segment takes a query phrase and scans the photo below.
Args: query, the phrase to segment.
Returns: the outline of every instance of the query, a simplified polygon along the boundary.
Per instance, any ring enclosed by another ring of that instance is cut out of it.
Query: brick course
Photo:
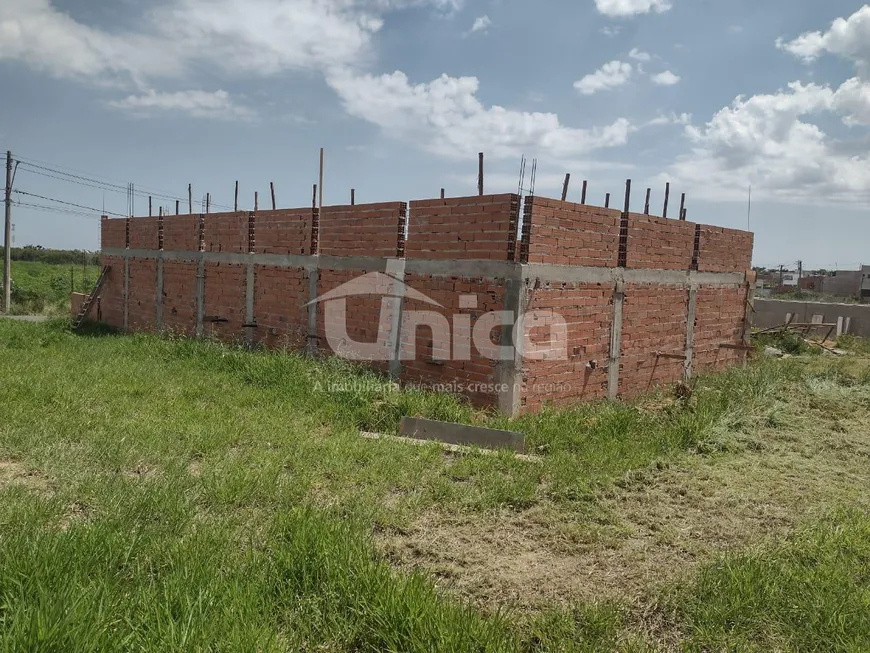
[[[627,268],[647,269],[686,270],[691,269],[693,257],[695,236],[695,224],[689,222],[631,213],[629,217],[628,224]]]
[[[519,213],[519,196],[512,194],[504,194],[416,201],[410,202],[410,218],[409,235],[405,254],[407,258],[442,259],[481,259],[507,261],[514,261]]]
[[[698,267],[699,271],[718,272],[732,272],[743,273],[751,268],[754,235],[749,232],[705,225],[699,225],[700,230]]]
[[[537,197],[528,197],[525,202],[524,211],[522,250],[522,262],[592,267],[615,267],[617,263],[620,228],[620,211]]]
[[[387,203],[324,207],[319,223],[319,241],[320,253],[324,255],[345,256],[361,255],[368,256],[393,257],[400,256],[404,248],[404,229],[408,206],[403,202],[391,202]]]

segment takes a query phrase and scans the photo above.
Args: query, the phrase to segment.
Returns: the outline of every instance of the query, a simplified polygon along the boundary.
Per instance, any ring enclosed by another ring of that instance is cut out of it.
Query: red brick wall
[[[381,296],[374,294],[364,294],[345,298],[347,305],[347,335],[353,342],[370,343],[377,342],[378,328],[381,311]],[[316,294],[320,297],[334,290],[339,286],[355,279],[365,273],[359,270],[320,270]],[[353,348],[352,342],[328,343],[326,336],[326,327],[325,304],[320,302],[317,306],[317,316],[318,342],[321,349],[331,353],[339,353]],[[375,288],[372,284],[371,288],[374,293]]]
[[[285,209],[274,211],[260,211],[256,213],[254,218],[255,230],[255,242],[254,251],[258,253],[312,255],[312,237],[316,214],[311,207],[304,209]]]
[[[128,313],[129,329],[133,331],[151,331],[155,330],[156,308],[156,296],[157,264],[156,260],[131,258],[129,262],[129,292]],[[123,262],[121,262],[121,277],[123,285]],[[131,248],[132,244],[132,229],[131,231]],[[154,233],[156,240],[156,229]]]
[[[204,310],[203,333],[207,336],[214,337],[227,342],[241,341],[243,337],[246,312],[246,299],[247,277],[246,266],[234,264],[208,263],[204,267],[205,274],[204,287]],[[216,321],[212,318],[229,321]]]
[[[322,255],[397,257],[445,259],[480,259],[612,268],[618,264],[621,212],[535,197],[527,200],[522,240],[516,241],[520,198],[511,194],[412,202],[410,238],[405,244],[406,205],[402,202],[325,208],[322,225],[311,208],[258,212],[254,217],[254,252],[306,254],[315,252],[318,237]],[[558,310],[568,325],[568,360],[523,360],[523,409],[536,410],[544,405],[606,397],[613,299],[613,284],[559,283],[543,284],[529,290],[529,310]],[[406,297],[404,310],[434,310],[448,319],[453,347],[437,352],[427,326],[402,334],[405,353],[414,343],[417,358],[402,363],[404,381],[452,385],[480,405],[497,405],[498,362],[484,357],[471,343],[470,360],[450,360],[465,327],[456,328],[455,318],[475,323],[483,314],[504,309],[506,281],[481,278],[441,277],[407,274],[407,285],[442,304],[437,308]],[[654,386],[680,380],[684,369],[684,360],[656,357],[656,351],[682,355],[685,351],[688,290],[674,286],[637,284],[626,287],[619,395],[630,398]],[[751,263],[752,234],[631,213],[628,223],[627,262],[631,268],[690,270],[694,258],[701,272],[743,272]],[[309,277],[304,269],[255,266],[253,340],[272,346],[304,347],[307,342]],[[741,343],[747,290],[703,286],[698,292],[694,368],[699,372],[744,360],[745,352],[721,348],[722,343]],[[203,322],[203,333],[225,340],[240,341],[245,335],[247,278],[245,265],[208,263],[205,267],[203,315],[225,318],[228,322]],[[164,261],[163,321],[166,328],[192,335],[196,328],[196,263]],[[130,259],[129,327],[134,330],[154,329],[157,261]],[[245,253],[251,244],[248,212],[204,215],[202,247],[207,251]],[[376,342],[383,297],[375,290],[348,299],[348,335],[356,342]],[[101,294],[102,320],[123,328],[124,259],[103,256],[103,264],[112,268]],[[200,251],[200,215],[165,216],[163,248],[169,251]],[[158,247],[158,217],[130,219],[129,246],[139,249]],[[104,219],[101,240],[105,248],[124,248],[128,237],[127,219]],[[360,270],[319,270],[319,296],[364,274]],[[331,351],[325,336],[324,306],[317,305],[319,348]],[[540,325],[531,331],[532,342],[548,340],[550,329]],[[460,307],[462,294],[476,298],[476,308]],[[374,366],[384,372],[388,364],[384,360]],[[491,335],[498,341],[500,326]]]
[[[406,256],[410,258],[437,259],[485,259],[505,261],[514,261],[519,213],[519,196],[512,194],[412,201],[410,205],[410,222]]]
[[[164,251],[200,251],[200,215],[181,215],[179,216],[165,216],[163,224],[164,234]]]
[[[245,212],[209,214],[204,217],[204,237],[205,251],[214,252],[247,253],[249,249],[249,214]]]
[[[690,270],[693,258],[695,235],[695,224],[690,222],[661,218],[639,214],[630,214],[628,224],[627,268],[645,269]]]
[[[407,206],[405,202],[391,202],[389,203],[323,207],[319,223],[319,245],[321,255],[350,256],[356,255],[390,257],[401,256],[404,250],[404,235]]]
[[[623,310],[622,348],[620,362],[620,377],[619,390],[620,396],[630,397],[635,396],[655,386],[674,382],[680,379],[684,370],[685,360],[657,357],[656,352],[684,355],[686,342],[688,306],[688,289],[664,285],[628,284],[625,290],[625,300]]]
[[[439,303],[440,307],[405,297],[404,311],[431,311],[445,317],[450,325],[450,349],[439,349],[438,342],[433,342],[432,331],[428,326],[420,326],[412,332],[406,319],[402,332],[402,359],[414,353],[414,360],[402,360],[402,381],[412,383],[439,384],[456,388],[455,392],[465,394],[478,406],[495,406],[498,402],[498,393],[495,389],[497,361],[489,359],[475,347],[473,337],[460,317],[459,328],[454,328],[454,316],[469,316],[472,327],[483,314],[504,309],[505,285],[503,280],[444,277],[431,277],[426,275],[408,274],[405,279],[408,286]],[[457,356],[468,360],[452,360],[452,351],[466,341],[470,343],[467,356]],[[460,308],[460,296],[474,297],[475,308]],[[491,331],[492,348],[489,353],[495,356],[496,338],[500,338],[500,327]]]
[[[751,268],[754,233],[705,225],[699,225],[700,229],[698,267],[699,271],[718,272],[732,272],[743,273]]]
[[[258,325],[254,336],[256,341],[272,347],[285,346],[300,348],[307,344],[308,324],[308,309],[304,306],[309,300],[309,278],[306,270],[266,266],[255,266],[255,292],[254,296],[255,320]]]
[[[197,263],[164,261],[163,266],[163,318],[164,328],[168,330],[193,336],[196,330],[196,319],[197,303],[196,299]]]
[[[537,197],[530,197],[525,200],[523,228],[523,262],[594,267],[616,267],[618,263],[618,245],[620,230],[620,211]]]
[[[549,403],[557,404],[573,401],[598,399],[606,397],[608,392],[607,382],[612,318],[613,289],[611,285],[589,284],[566,284],[558,283],[532,290],[529,300],[529,310],[551,310],[560,313],[568,323],[568,360],[525,360],[523,366],[523,378],[525,385],[523,404],[525,409],[534,411]],[[530,339],[535,343],[549,340],[549,329],[530,329]]]
[[[127,246],[127,218],[107,218],[103,217],[101,221],[101,248],[106,249],[111,248],[122,249]]]
[[[696,316],[694,369],[699,372],[725,367],[744,360],[747,355],[744,351],[722,348],[722,343],[742,344],[742,340],[747,292],[746,288],[727,288],[703,286],[698,289]]]
[[[123,316],[124,258],[102,255],[101,260],[101,265],[111,267],[99,296],[99,312],[94,308],[91,317],[115,328],[123,328],[124,324]],[[103,221],[104,227],[107,221]]]
[[[139,217],[129,219],[129,247],[133,249],[158,250],[158,217]]]

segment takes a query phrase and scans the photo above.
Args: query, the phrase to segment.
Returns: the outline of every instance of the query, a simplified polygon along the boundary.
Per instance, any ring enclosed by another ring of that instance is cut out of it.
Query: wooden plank
[[[434,421],[421,418],[403,417],[401,422],[400,431],[401,436],[419,440],[434,441],[463,446],[475,446],[492,449],[508,449],[521,453],[525,451],[525,437],[522,433],[477,427],[454,423]]]

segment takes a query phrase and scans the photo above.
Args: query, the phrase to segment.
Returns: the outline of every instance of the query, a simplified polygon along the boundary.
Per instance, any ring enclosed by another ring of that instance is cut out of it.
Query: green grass
[[[375,375],[336,359],[313,360],[291,352],[248,352],[209,342],[94,332],[75,336],[59,321],[38,325],[0,321],[0,519],[0,640],[6,650],[292,650],[495,651],[644,649],[644,635],[629,617],[631,605],[608,602],[559,606],[530,615],[505,605],[501,612],[482,611],[437,590],[431,577],[394,570],[375,550],[373,534],[401,531],[426,512],[492,517],[536,508],[567,536],[595,531],[609,518],[598,498],[632,475],[707,448],[707,443],[723,433],[750,432],[770,416],[770,406],[813,378],[847,392],[870,379],[841,361],[772,360],[699,379],[689,400],[657,395],[633,404],[596,404],[509,420],[474,410],[458,398],[415,391],[388,391]],[[718,562],[691,584],[675,588],[674,626],[696,647],[749,643],[760,626],[749,620],[731,628],[745,592],[764,592],[764,585],[715,578]],[[394,432],[403,414],[521,429],[542,461],[533,465],[506,454],[451,456],[434,445],[419,447],[360,438],[359,430]],[[812,625],[810,634],[775,611],[768,622],[781,624],[768,641],[797,649],[833,631]],[[825,603],[836,617],[838,595],[796,581],[776,595],[786,611],[789,600]],[[799,576],[801,566],[781,549],[737,557],[731,567],[773,561]],[[862,621],[844,620],[837,643],[870,643]],[[851,534],[859,557],[829,560],[840,569],[864,560],[867,529]],[[831,574],[844,591],[866,586],[866,577],[837,575]],[[325,392],[332,385],[345,385],[345,392]]]
[[[671,599],[675,611],[688,626],[686,646],[689,650],[729,650],[863,651],[870,645],[870,515],[863,511],[846,510],[824,522],[795,534],[787,543],[755,551],[729,554],[703,568],[691,585],[674,589]]]
[[[837,338],[837,347],[856,354],[865,355],[870,355],[870,339],[847,335],[842,335]]]
[[[78,292],[90,292],[99,276],[99,266],[88,265],[84,270],[82,265],[68,265],[39,262],[12,260],[12,294],[11,313],[16,314],[34,314],[63,315],[69,312],[69,294],[74,290]]]

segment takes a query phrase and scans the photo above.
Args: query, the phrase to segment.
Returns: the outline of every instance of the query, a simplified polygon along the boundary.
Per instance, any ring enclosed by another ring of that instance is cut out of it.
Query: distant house
[[[786,288],[798,288],[798,274],[791,272],[785,272],[782,277],[782,286]]]
[[[859,298],[864,299],[870,299],[870,266],[866,265],[862,266],[861,275],[861,284],[859,294]]]
[[[860,298],[863,296],[865,281],[867,287],[868,295],[870,295],[870,280],[867,279],[867,275],[870,274],[870,266],[865,266],[860,270],[856,271],[846,270],[839,270],[824,278],[822,285],[822,293],[839,297]]]

